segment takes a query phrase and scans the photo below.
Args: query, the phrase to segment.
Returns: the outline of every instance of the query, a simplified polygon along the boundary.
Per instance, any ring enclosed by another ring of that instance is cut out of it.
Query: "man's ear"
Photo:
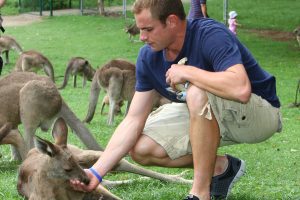
[[[179,20],[177,16],[172,14],[173,15],[169,15],[166,20],[166,25],[167,25],[171,28],[173,28],[177,26],[178,20]]]

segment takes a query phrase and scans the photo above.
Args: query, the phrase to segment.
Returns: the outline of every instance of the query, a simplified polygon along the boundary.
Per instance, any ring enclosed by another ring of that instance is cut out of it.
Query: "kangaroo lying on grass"
[[[64,80],[62,86],[58,88],[60,89],[64,89],[67,84],[70,75],[74,76],[73,77],[73,86],[76,87],[76,83],[77,75],[79,75],[83,77],[83,86],[84,88],[86,84],[86,80],[92,81],[92,79],[95,73],[95,69],[92,68],[89,62],[85,59],[81,57],[74,57],[68,62],[64,77]]]
[[[103,180],[102,184],[95,190],[91,193],[86,193],[75,191],[70,187],[69,182],[70,179],[78,179],[86,183],[90,182],[88,178],[81,167],[91,167],[96,160],[101,156],[102,151],[83,150],[71,145],[67,145],[67,135],[68,129],[63,119],[60,118],[55,122],[52,134],[55,140],[55,144],[45,140],[36,137],[36,148],[31,150],[22,164],[19,169],[18,181],[17,186],[19,194],[26,197],[31,200],[35,199],[68,200],[98,199],[109,200],[120,199],[105,189],[102,185],[111,187],[127,183],[131,183],[136,180],[111,181]],[[169,175],[156,172],[146,169],[130,163],[123,158],[114,169],[114,171],[124,171],[142,175],[161,180],[176,183],[191,184],[193,180],[187,180],[178,175]],[[5,139],[10,133],[3,137]]]
[[[83,122],[90,122],[94,115],[101,88],[102,88],[106,91],[109,98],[109,110],[108,125],[112,125],[114,121],[114,114],[116,105],[118,101],[123,100],[128,101],[126,110],[126,114],[132,99],[134,93],[135,81],[135,65],[132,63],[125,60],[115,59],[110,61],[97,70],[93,78],[91,86],[89,102],[89,107],[87,115]]]
[[[76,156],[72,154],[67,145],[67,127],[61,117],[55,123],[52,135],[56,140],[55,144],[37,137],[35,139],[35,144],[36,148],[30,150],[26,158],[20,166],[19,170],[17,187],[19,194],[30,200],[70,200],[97,199],[117,200],[118,198],[107,190],[102,186],[99,187],[94,191],[90,193],[79,192],[72,189],[69,184],[69,180],[76,178],[86,183],[89,183],[89,179],[82,168],[79,165],[76,159]]]
[[[44,76],[40,76],[34,73],[26,72],[12,72],[12,73],[0,79],[0,128],[8,129],[11,134],[9,139],[13,139],[19,134],[18,125],[23,124],[24,128],[24,138],[26,143],[25,147],[20,147],[20,145],[16,145],[12,152],[13,159],[24,159],[25,156],[29,149],[33,148],[33,137],[37,128],[40,127],[43,131],[47,131],[57,117],[62,116],[81,140],[89,149],[102,150],[97,143],[92,135],[80,120],[79,120],[62,99],[54,83],[50,79],[49,77]]]
[[[5,53],[5,64],[9,64],[9,52],[12,48],[14,50],[19,54],[21,54],[23,51],[21,47],[18,43],[13,37],[6,35],[2,35],[0,38],[0,50],[1,54]]]
[[[109,104],[109,110],[108,125],[112,125],[114,121],[114,115],[120,106],[119,102],[124,100],[128,101],[127,106],[125,113],[126,115],[128,110],[133,96],[135,91],[135,85],[136,81],[135,72],[135,65],[127,61],[123,60],[112,60],[106,64],[102,67],[96,71],[92,81],[90,94],[89,107],[87,115],[83,122],[90,122],[93,118],[96,109],[98,98],[100,93],[101,87],[107,91],[108,99],[104,99],[102,103],[101,114],[105,104]],[[170,101],[157,93],[155,98],[153,102],[153,107],[158,107],[166,103],[170,103]]]
[[[43,69],[46,74],[51,78],[54,83],[55,81],[54,72],[53,67],[50,61],[43,55],[39,52],[33,50],[29,50],[21,53],[16,63],[15,67],[15,71],[23,71],[36,72],[40,70],[41,69]]]

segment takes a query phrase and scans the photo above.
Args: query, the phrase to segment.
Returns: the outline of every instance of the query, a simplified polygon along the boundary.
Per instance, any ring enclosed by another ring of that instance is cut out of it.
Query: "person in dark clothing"
[[[210,17],[208,15],[207,9],[206,0],[191,0],[190,4],[190,8],[189,13],[187,18],[190,19],[206,18]]]
[[[0,55],[0,74],[1,76],[3,66],[3,62],[2,55]],[[0,12],[0,29],[3,33],[5,30],[2,26],[3,18],[2,20],[1,14]],[[0,8],[3,7],[6,1],[7,0],[0,0]]]

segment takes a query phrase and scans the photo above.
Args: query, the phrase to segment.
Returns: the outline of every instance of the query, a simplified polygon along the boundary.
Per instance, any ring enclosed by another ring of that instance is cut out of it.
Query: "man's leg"
[[[150,115],[148,119],[144,130],[144,134],[142,134],[135,146],[131,151],[132,158],[138,163],[145,165],[152,165],[164,167],[193,167],[193,162],[191,154],[192,152],[189,140],[189,133],[190,125],[189,127],[190,120],[188,108],[187,108],[186,104],[174,103],[162,106],[152,113]],[[227,185],[231,185],[233,179],[226,178],[226,186],[224,187],[224,181],[218,182],[220,176],[223,181],[224,177],[228,177],[228,160],[226,156],[218,156],[216,162],[214,172],[214,182],[211,192],[214,194],[219,194],[218,188],[222,188],[222,195],[224,190],[223,188],[228,188]],[[230,169],[230,176],[234,175]],[[226,190],[226,194],[228,194],[230,190]],[[230,162],[229,166],[232,166],[232,162]]]
[[[194,168],[194,182],[190,193],[200,197],[201,200],[206,200],[210,199],[210,185],[212,177],[214,174],[215,163],[216,159],[217,149],[219,145],[220,137],[218,124],[214,116],[212,111],[209,111],[210,107],[207,107],[208,98],[206,92],[194,86],[190,86],[188,90],[187,97],[187,104],[189,109],[190,117],[190,138],[192,149]]]
[[[130,155],[134,161],[142,165],[147,166],[155,166],[175,168],[182,168],[184,167],[189,168],[193,168],[193,158],[191,154],[188,154],[180,157],[176,159],[171,159],[167,153],[164,148],[155,141],[146,135],[142,135],[135,146],[130,152]],[[221,174],[226,170],[227,166],[227,158],[224,156],[218,156],[216,162],[214,173],[215,176]]]

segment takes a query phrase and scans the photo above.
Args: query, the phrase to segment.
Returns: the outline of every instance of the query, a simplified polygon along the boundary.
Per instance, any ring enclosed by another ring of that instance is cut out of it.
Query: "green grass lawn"
[[[259,199],[270,200],[279,200],[283,199],[300,200],[300,194],[300,108],[288,108],[294,100],[297,81],[300,79],[300,49],[294,39],[283,41],[279,41],[268,38],[263,38],[249,32],[249,29],[270,29],[278,31],[291,32],[299,23],[298,0],[288,0],[283,4],[277,0],[257,1],[259,0],[247,1],[230,0],[230,10],[236,10],[239,14],[239,22],[244,25],[238,30],[238,36],[249,49],[264,69],[275,75],[277,83],[277,91],[282,104],[283,124],[283,132],[262,143],[249,145],[244,144],[220,148],[220,153],[227,153],[245,159],[247,166],[247,173],[236,185],[232,191],[231,200],[255,200]],[[135,63],[141,43],[131,43],[124,31],[125,22],[123,18],[108,18],[96,16],[56,16],[47,18],[42,22],[20,27],[6,27],[6,34],[15,37],[25,50],[35,49],[47,56],[54,66],[57,85],[61,85],[63,80],[60,76],[64,74],[66,65],[70,58],[76,56],[82,56],[89,60],[93,67],[97,68],[112,58],[123,58]],[[125,200],[156,199],[164,200],[181,199],[189,192],[189,186],[165,183],[155,180],[150,180],[113,188],[111,191]],[[9,146],[1,146],[0,149],[2,156],[0,160],[0,199],[13,200],[22,198],[17,194],[16,185],[17,170],[19,163],[10,161]],[[85,89],[81,87],[81,79],[78,78],[77,88],[73,88],[71,78],[65,90],[59,91],[67,103],[80,119],[84,118],[87,112],[90,81]],[[98,108],[92,122],[87,126],[102,146],[106,145],[116,126],[110,128],[106,124],[107,115],[100,116],[99,101]],[[222,18],[222,1],[208,0],[209,15],[221,22]],[[3,70],[4,75],[9,73],[13,68],[18,55],[11,51],[11,64],[5,66]],[[134,178],[138,176],[125,173],[104,177],[112,180]],[[178,174],[185,169],[172,169],[151,167],[151,169],[170,174]],[[80,141],[70,131],[69,143],[84,147]],[[44,138],[51,139],[50,133],[43,133],[39,131],[37,134]],[[122,120],[122,116],[117,116],[116,125]],[[191,178],[192,173],[190,169],[185,178]],[[5,15],[5,8],[1,13]],[[188,4],[185,5],[188,10]]]

